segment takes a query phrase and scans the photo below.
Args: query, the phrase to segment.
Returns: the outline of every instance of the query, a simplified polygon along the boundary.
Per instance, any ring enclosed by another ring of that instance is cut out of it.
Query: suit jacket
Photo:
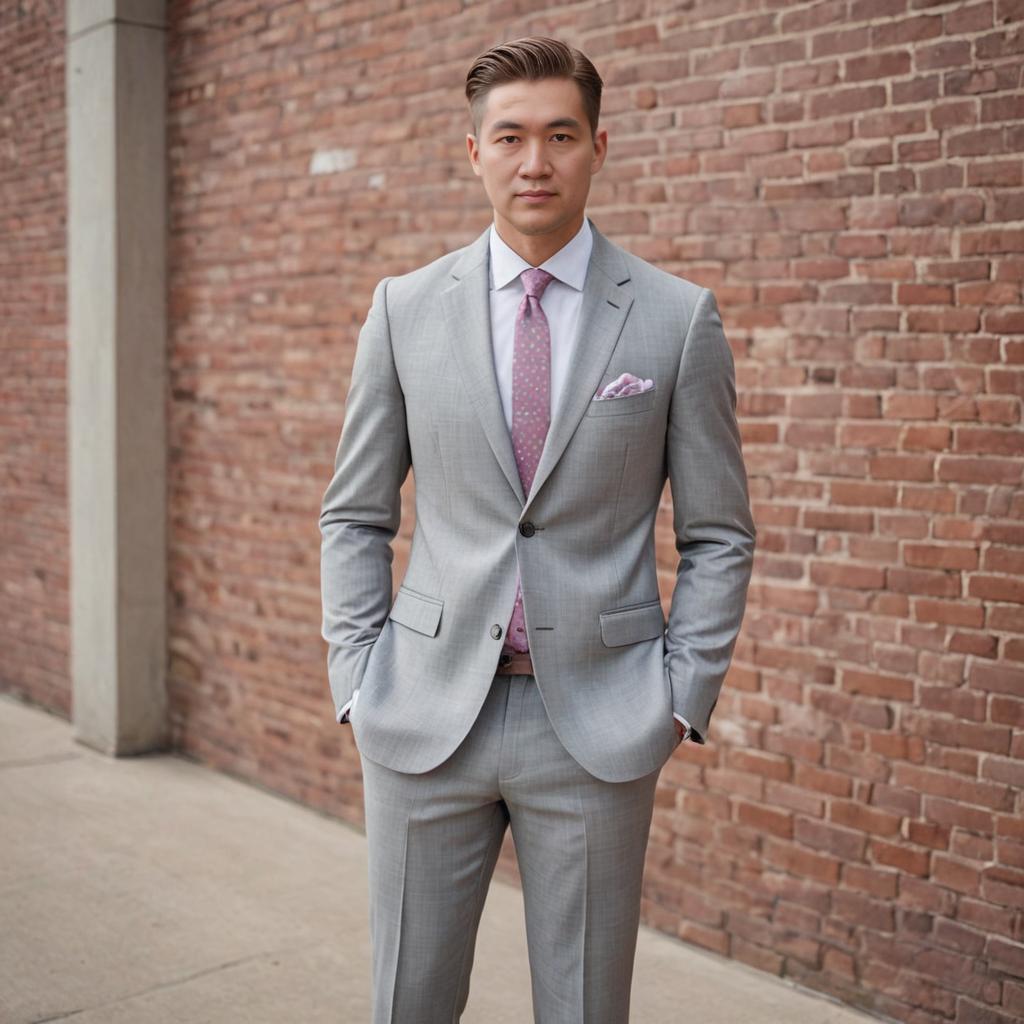
[[[324,495],[320,514],[323,618],[330,687],[337,711],[360,689],[350,720],[361,755],[395,770],[416,773],[432,770],[453,752],[471,728],[491,685],[514,603],[517,561],[521,572],[525,620],[536,681],[553,728],[565,748],[589,773],[610,782],[635,779],[660,767],[678,744],[673,710],[691,722],[694,740],[703,744],[742,621],[756,542],[737,420],[734,364],[713,292],[660,270],[607,239],[592,222],[593,246],[565,392],[553,416],[529,496],[523,493],[494,373],[489,318],[488,229],[473,242],[410,273],[380,280],[359,336],[333,476]],[[653,527],[666,478],[670,480],[678,567],[666,629],[657,576]],[[392,542],[401,522],[400,488],[411,467],[415,478],[416,518],[407,570],[397,593],[392,593]],[[595,392],[626,371],[654,381],[654,389],[614,399],[594,400]]]

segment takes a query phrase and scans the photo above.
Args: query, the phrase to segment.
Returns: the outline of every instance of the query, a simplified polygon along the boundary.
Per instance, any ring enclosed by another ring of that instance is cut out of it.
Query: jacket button
[[[535,533],[535,527],[533,523],[529,521],[519,524],[519,530],[522,535],[526,537],[532,537]]]
[[[493,638],[497,639],[501,637],[503,631],[501,625],[497,624],[493,624],[490,630],[490,634]]]

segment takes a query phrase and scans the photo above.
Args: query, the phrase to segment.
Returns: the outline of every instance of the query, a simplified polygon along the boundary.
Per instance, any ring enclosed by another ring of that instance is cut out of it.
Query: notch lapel
[[[520,505],[524,505],[525,497],[514,453],[511,436],[506,424],[494,367],[490,318],[489,243],[490,224],[482,234],[465,249],[450,271],[456,282],[440,292],[449,344],[462,376],[465,389],[480,421],[484,434]]]
[[[608,240],[588,217],[594,239],[584,287],[576,338],[567,373],[565,387],[552,418],[528,499],[524,493],[502,407],[494,366],[490,319],[489,276],[489,227],[467,246],[450,271],[456,281],[440,293],[449,345],[486,438],[524,513],[559,461],[597,389],[622,330],[634,299],[629,270],[618,246]]]
[[[525,512],[559,461],[597,389],[622,330],[634,299],[629,270],[619,248],[602,235],[588,216],[593,235],[593,245],[585,281],[576,337],[568,368],[564,390],[554,412],[526,505]]]

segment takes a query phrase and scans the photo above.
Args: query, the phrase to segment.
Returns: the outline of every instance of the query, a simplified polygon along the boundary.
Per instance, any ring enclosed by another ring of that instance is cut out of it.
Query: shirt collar
[[[584,216],[582,225],[575,236],[540,266],[560,281],[578,290],[583,289],[592,248],[593,238],[588,218]],[[531,265],[501,239],[492,221],[490,229],[490,272],[492,289],[501,289],[509,284]]]

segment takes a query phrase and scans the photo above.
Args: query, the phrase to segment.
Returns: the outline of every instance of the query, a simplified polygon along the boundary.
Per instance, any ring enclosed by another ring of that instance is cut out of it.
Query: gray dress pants
[[[399,773],[361,756],[368,846],[374,1024],[452,1024],[458,1022],[467,1002],[478,924],[507,825],[511,826],[523,887],[535,1024],[628,1024],[631,983],[640,916],[641,883],[659,770],[631,782],[609,783],[590,775],[568,754],[554,733],[533,676],[496,674],[480,714],[461,746],[441,765],[423,774]]]

